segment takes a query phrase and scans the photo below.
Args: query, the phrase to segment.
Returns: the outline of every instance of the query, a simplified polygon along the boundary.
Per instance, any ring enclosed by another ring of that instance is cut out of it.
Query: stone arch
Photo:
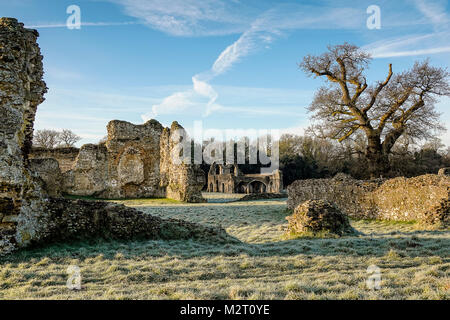
[[[235,192],[238,193],[247,193],[247,184],[245,182],[241,182],[237,184],[235,188]]]
[[[248,184],[247,189],[249,193],[265,193],[267,189],[267,187],[265,183],[261,181],[257,180],[253,180]]]

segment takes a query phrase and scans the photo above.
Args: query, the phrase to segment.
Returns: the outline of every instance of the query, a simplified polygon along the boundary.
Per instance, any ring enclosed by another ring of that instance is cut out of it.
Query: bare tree
[[[73,147],[75,144],[76,143],[81,140],[81,137],[80,137],[70,130],[66,129],[63,129],[59,136],[59,141],[62,147]]]
[[[357,132],[363,131],[367,140],[367,146],[365,152],[369,165],[369,170],[371,177],[376,177],[386,174],[389,170],[389,154],[396,141],[404,134],[414,138],[423,139],[430,138],[435,130],[445,130],[439,121],[439,115],[434,106],[437,96],[450,96],[449,74],[446,69],[431,66],[428,60],[421,62],[416,62],[411,69],[395,75],[390,63],[386,80],[368,86],[364,73],[371,60],[370,54],[362,51],[356,46],[346,43],[342,45],[329,46],[327,52],[318,56],[307,55],[299,66],[308,74],[317,77],[325,77],[328,81],[327,85],[320,88],[316,93],[309,110],[314,113],[313,118],[317,120],[328,137],[342,141],[349,139]]]
[[[37,130],[34,134],[33,140],[33,144],[36,146],[50,149],[54,148],[58,145],[60,141],[59,138],[60,134],[58,131],[45,129],[43,130]]]

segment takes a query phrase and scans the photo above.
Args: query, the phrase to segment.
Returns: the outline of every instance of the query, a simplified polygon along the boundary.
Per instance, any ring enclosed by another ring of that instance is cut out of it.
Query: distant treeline
[[[301,136],[290,134],[283,134],[279,141],[280,169],[283,173],[283,182],[285,187],[299,179],[330,178],[339,173],[346,173],[357,179],[370,179],[365,151],[367,147],[364,137],[356,135],[354,139],[341,142],[326,138],[317,138],[313,134]],[[437,137],[420,145],[412,141],[405,136],[398,140],[389,157],[390,165],[390,170],[384,177],[392,177],[401,176],[410,177],[430,173],[437,173],[441,167],[450,167],[450,147],[446,148]],[[260,173],[261,164],[250,164],[240,164],[239,167],[243,173]],[[209,165],[203,162],[202,167],[206,174],[209,170]]]
[[[280,168],[283,172],[285,187],[297,179],[324,178],[329,178],[341,172],[348,174],[358,179],[370,179],[367,160],[365,156],[366,143],[363,137],[341,143],[334,140],[317,138],[309,136],[283,135],[280,140]],[[445,148],[438,138],[421,145],[414,144],[406,137],[402,137],[393,148],[389,157],[390,165],[390,170],[385,177],[392,177],[401,176],[410,177],[430,173],[437,173],[440,168],[450,166],[450,148]]]

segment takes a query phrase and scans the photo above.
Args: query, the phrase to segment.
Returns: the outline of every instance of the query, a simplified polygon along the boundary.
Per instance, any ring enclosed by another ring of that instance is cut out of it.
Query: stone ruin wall
[[[404,221],[415,221],[439,223],[448,225],[450,212],[448,212],[450,197],[450,177],[445,175],[434,175],[430,174],[411,178],[398,177],[393,179],[385,180],[363,181],[355,180],[348,176],[339,175],[332,179],[320,179],[300,180],[296,181],[288,187],[288,207],[291,211],[297,206],[307,200],[327,200],[334,203],[342,210],[350,216],[356,218]]]
[[[81,196],[92,196],[109,199],[124,198],[165,197],[186,202],[203,202],[201,191],[205,183],[204,174],[199,165],[186,164],[174,165],[171,159],[171,153],[175,146],[173,132],[178,129],[184,130],[178,123],[174,122],[171,129],[165,128],[156,120],[151,120],[142,125],[135,125],[128,122],[115,120],[110,122],[107,127],[108,133],[107,141],[98,145],[90,144],[82,146],[70,170],[63,172],[59,179],[61,183],[61,189],[63,193]],[[48,176],[47,170],[40,168],[35,168],[43,180]]]
[[[205,175],[200,165],[183,163],[179,164],[173,163],[171,154],[177,150],[175,144],[181,141],[181,140],[175,131],[185,129],[176,122],[173,122],[170,129],[168,128],[164,128],[161,136],[161,141],[160,148],[161,152],[160,171],[161,177],[160,184],[166,191],[166,196],[169,198],[186,202],[205,202],[201,194],[201,191],[206,182]]]
[[[47,90],[46,85],[42,80],[43,74],[42,56],[39,47],[36,42],[38,35],[37,31],[24,29],[15,19],[8,19],[0,18],[0,25],[0,165],[0,250],[4,252],[11,251],[17,242],[24,243],[30,240],[39,228],[34,217],[40,214],[40,209],[44,204],[42,198],[45,194],[38,182],[33,179],[33,175],[28,168],[28,154],[31,148],[33,133],[33,124],[38,105],[44,101],[43,97]]]
[[[63,174],[63,192],[74,195],[93,196],[104,198],[125,198],[150,196],[163,197],[165,192],[159,185],[159,138],[163,128],[157,121],[150,121],[142,125],[134,125],[128,122],[115,120],[110,122],[107,127],[108,133],[107,141],[98,145],[90,144],[82,146],[76,160],[71,169]]]
[[[60,166],[55,159],[34,159],[32,164],[29,159],[33,134],[33,125],[38,105],[44,100],[44,95],[47,91],[46,84],[42,81],[43,71],[42,57],[36,41],[38,36],[37,31],[25,29],[23,24],[12,18],[0,18],[0,120],[0,186],[0,256],[30,245],[66,240],[93,238],[132,239],[140,238],[151,239],[186,239],[190,238],[205,239],[212,241],[233,241],[223,229],[206,227],[183,221],[171,219],[164,220],[121,205],[96,201],[71,200],[50,196],[44,189],[46,178],[49,182],[52,178],[39,176],[31,170],[38,168],[42,172],[48,172]],[[86,146],[80,152],[82,159],[91,160],[90,154],[100,158],[105,155],[106,145]],[[82,168],[83,161],[77,160]]]
[[[53,149],[49,149],[40,147],[33,147],[29,156],[30,159],[49,159],[49,158],[57,160],[61,172],[63,173],[71,169],[79,153],[79,149],[74,147],[58,147]]]
[[[34,179],[38,180],[40,184],[47,194],[52,197],[58,197],[62,195],[62,174],[57,160],[50,158],[44,158],[42,159],[30,159],[29,166],[30,171],[34,174]]]

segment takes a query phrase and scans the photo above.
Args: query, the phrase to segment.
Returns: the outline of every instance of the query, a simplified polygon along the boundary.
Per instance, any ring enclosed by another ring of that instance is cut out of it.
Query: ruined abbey
[[[24,28],[23,24],[12,18],[0,18],[0,256],[33,244],[99,237],[123,239],[143,238],[150,239],[177,239],[206,238],[210,241],[232,241],[221,227],[208,227],[180,220],[158,218],[129,207],[108,202],[64,199],[63,194],[104,198],[165,197],[187,202],[203,202],[201,191],[205,184],[205,176],[199,165],[173,163],[173,155],[181,138],[176,133],[183,128],[175,121],[168,129],[153,119],[139,126],[123,121],[112,120],[107,126],[108,136],[106,142],[85,145],[80,148],[44,149],[32,149],[33,127],[38,105],[43,102],[47,88],[43,78],[43,58],[37,43],[38,31]],[[409,179],[401,178],[379,181],[358,181],[342,175],[331,179],[299,180],[288,187],[288,208],[293,209],[310,200],[334,202],[348,217],[406,221],[415,220],[430,224],[449,225],[450,200],[450,184],[449,169],[442,169],[439,175],[426,175]],[[243,174],[236,165],[213,164],[208,173],[207,190],[211,192],[236,193],[279,193],[282,189],[282,174],[278,169],[270,174]],[[309,204],[303,208],[308,213],[317,207],[328,208],[327,203]]]
[[[215,163],[211,165],[208,175],[208,185],[207,190],[210,192],[233,193],[280,193],[283,188],[283,182],[282,173],[280,170],[276,170],[271,174],[243,174],[239,169],[237,165],[224,165]]]
[[[60,197],[62,191],[78,194],[95,195],[107,197],[142,196],[164,196],[185,201],[202,201],[200,191],[204,183],[203,173],[197,167],[189,165],[174,165],[169,156],[174,145],[170,139],[172,130],[181,128],[174,122],[171,129],[163,127],[154,120],[140,126],[120,121],[112,121],[108,126],[108,141],[104,144],[83,146],[77,155],[72,148],[60,153],[64,156],[48,157],[49,151],[41,150],[34,154],[34,159],[30,159],[34,122],[38,105],[43,102],[47,88],[43,79],[43,58],[37,43],[38,31],[24,28],[23,24],[12,18],[0,18],[0,217],[0,256],[26,246],[51,242],[103,237],[117,239],[175,239],[204,238],[222,241],[228,237],[223,229],[206,227],[180,220],[158,218],[135,209],[112,203],[97,201],[71,200]]]

